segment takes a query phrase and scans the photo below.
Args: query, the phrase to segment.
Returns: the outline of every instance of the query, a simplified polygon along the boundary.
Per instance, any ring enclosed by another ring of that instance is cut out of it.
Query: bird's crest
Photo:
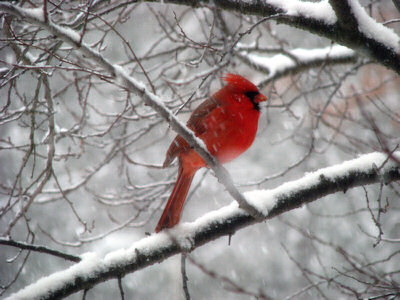
[[[241,76],[236,74],[229,73],[222,75],[222,79],[229,85],[242,92],[250,92],[255,91],[253,92],[258,92],[258,88],[253,83]]]

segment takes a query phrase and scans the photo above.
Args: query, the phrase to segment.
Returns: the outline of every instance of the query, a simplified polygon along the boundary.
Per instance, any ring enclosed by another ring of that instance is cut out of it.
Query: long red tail
[[[195,174],[197,170],[186,170],[181,166],[180,166],[177,180],[161,217],[155,229],[155,232],[158,232],[165,228],[171,228],[179,222],[182,209],[192,181]]]

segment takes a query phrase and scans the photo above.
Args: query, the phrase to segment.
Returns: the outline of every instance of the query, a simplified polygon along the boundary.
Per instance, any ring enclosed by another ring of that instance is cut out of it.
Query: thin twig
[[[187,253],[183,252],[181,255],[181,267],[182,285],[185,297],[186,300],[190,300],[191,299],[188,287],[188,279],[189,281],[186,271],[186,263]]]
[[[38,252],[48,254],[65,259],[70,261],[77,262],[81,261],[81,257],[73,255],[62,252],[58,250],[52,249],[45,246],[39,245],[35,245],[22,242],[15,241],[8,238],[1,238],[0,236],[0,244],[3,245],[15,247],[20,249]]]

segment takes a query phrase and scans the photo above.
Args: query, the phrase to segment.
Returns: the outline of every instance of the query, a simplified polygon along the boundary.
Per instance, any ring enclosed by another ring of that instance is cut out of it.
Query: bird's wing
[[[193,112],[187,123],[188,127],[195,132],[196,136],[200,136],[202,134],[207,130],[206,123],[207,118],[210,114],[210,113],[216,109],[220,106],[219,102],[214,98],[210,97],[198,106]]]
[[[207,129],[206,120],[208,115],[213,111],[221,105],[212,97],[210,97],[202,103],[194,110],[187,123],[187,127],[194,131],[195,135],[199,136],[204,133]],[[179,154],[190,150],[191,148],[189,144],[182,137],[177,135],[171,144],[166,154],[166,157],[163,166],[165,167],[170,165],[173,161]]]

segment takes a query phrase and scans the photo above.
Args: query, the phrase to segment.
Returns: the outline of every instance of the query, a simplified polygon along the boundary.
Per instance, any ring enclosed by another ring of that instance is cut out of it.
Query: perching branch
[[[125,275],[162,261],[178,253],[190,251],[222,236],[230,235],[240,229],[259,222],[233,203],[233,204],[207,214],[192,223],[180,224],[173,228],[145,238],[135,243],[128,249],[115,251],[108,254],[102,259],[93,254],[84,255],[81,262],[64,271],[60,271],[38,281],[15,294],[11,295],[9,299],[22,299],[26,298],[39,299],[51,299],[65,297],[81,290],[89,289],[97,284],[113,278],[119,278]],[[286,183],[272,190],[256,191],[258,196],[253,196],[252,192],[247,193],[247,197],[252,204],[256,206],[266,214],[264,221],[328,195],[340,192],[345,192],[349,189],[375,183],[381,183],[388,184],[396,180],[400,180],[400,168],[396,163],[390,160],[386,154],[378,153],[371,153],[333,167],[329,167],[306,175],[301,179]],[[394,156],[399,158],[400,152],[395,152]]]

